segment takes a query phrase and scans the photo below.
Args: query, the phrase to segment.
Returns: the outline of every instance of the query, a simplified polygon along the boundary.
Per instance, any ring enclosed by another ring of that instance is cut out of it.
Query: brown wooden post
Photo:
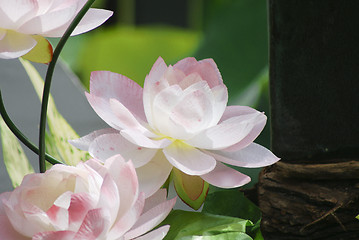
[[[354,217],[359,214],[359,0],[269,0],[270,50],[270,76],[272,139],[272,151],[283,159],[273,166],[263,169],[259,181],[259,204],[263,213],[262,226],[263,235],[266,240],[315,239],[359,239],[359,220]]]

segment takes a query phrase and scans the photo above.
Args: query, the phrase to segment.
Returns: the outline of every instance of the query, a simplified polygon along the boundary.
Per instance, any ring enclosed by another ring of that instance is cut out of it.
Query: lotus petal
[[[212,185],[222,188],[233,188],[237,187],[242,186],[250,182],[250,177],[239,172],[229,167],[228,167],[221,163],[217,162],[215,169],[207,174],[201,175],[201,178]]]

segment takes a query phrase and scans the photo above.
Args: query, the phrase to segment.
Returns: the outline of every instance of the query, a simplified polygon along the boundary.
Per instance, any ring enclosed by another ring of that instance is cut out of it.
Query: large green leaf
[[[57,156],[61,156],[60,160],[69,165],[76,165],[78,162],[87,160],[89,157],[88,153],[83,151],[79,150],[68,143],[68,140],[75,139],[79,138],[79,136],[62,116],[57,110],[53,98],[50,96],[48,104],[47,118],[48,118],[49,133],[46,138],[48,142],[47,145],[47,150],[50,150],[52,155]],[[31,63],[25,60],[20,60],[30,78],[30,79],[40,99],[42,95],[42,91],[44,82],[42,78],[38,72]],[[51,148],[48,144],[52,144]]]
[[[223,190],[208,194],[205,204],[203,208],[203,212],[220,215],[224,215],[229,216],[236,217],[244,219],[248,219],[253,222],[257,222],[261,218],[261,214],[260,210],[256,205],[246,198],[242,192],[236,189],[232,190]]]
[[[203,238],[206,239],[222,239],[237,239],[235,238],[227,238],[233,236],[239,236],[244,237],[238,239],[252,239],[247,234],[247,238],[243,238],[245,237],[244,233],[245,233],[247,227],[253,225],[250,221],[232,217],[208,214],[206,213],[194,212],[190,212],[179,210],[173,210],[169,215],[160,225],[170,225],[170,229],[164,240],[202,239],[194,236],[210,236],[213,238]]]
[[[78,68],[76,70],[79,74],[84,85],[88,87],[89,78],[91,71],[102,70],[108,70],[122,74],[132,79],[142,85],[145,78],[154,63],[159,56],[163,57],[167,64],[175,62],[185,57],[192,55],[198,45],[200,38],[200,33],[187,30],[164,27],[117,27],[105,29],[90,37],[82,46],[83,51],[80,55]]]
[[[14,188],[20,185],[24,176],[31,173],[34,173],[34,170],[28,160],[22,148],[17,139],[14,135],[6,125],[2,118],[0,117],[1,140],[2,144],[3,156],[4,163]]]
[[[252,238],[245,233],[241,232],[227,232],[229,233],[224,233],[216,235],[206,236],[190,236],[181,238],[181,240],[252,240]]]
[[[253,203],[245,197],[243,193],[238,190],[223,190],[208,194],[202,212],[207,213],[213,214],[224,215],[243,219],[247,219],[256,224],[250,226],[247,230],[250,235],[256,239],[261,239],[260,228],[261,212],[259,208]]]

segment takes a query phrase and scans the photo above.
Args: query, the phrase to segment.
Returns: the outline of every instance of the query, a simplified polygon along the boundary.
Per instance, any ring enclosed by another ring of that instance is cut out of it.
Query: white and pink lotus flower
[[[61,37],[64,33],[76,15],[87,1],[85,0],[0,0],[0,58],[9,59],[20,57],[28,53],[40,42],[42,43],[42,48],[41,55],[49,51],[52,57],[52,49],[50,44],[42,37]],[[103,23],[112,15],[112,11],[91,8],[86,14],[74,31],[72,35],[80,34],[91,30],[97,27]]]
[[[240,167],[255,168],[271,165],[279,160],[271,151],[253,142],[265,126],[266,116],[261,112],[249,107],[241,106],[227,106],[228,94],[220,73],[215,63],[211,58],[199,61],[193,58],[185,58],[174,65],[167,66],[161,56],[155,63],[146,78],[143,88],[125,76],[107,71],[92,72],[90,83],[90,93],[86,93],[87,99],[95,111],[111,128],[96,131],[79,139],[71,141],[74,146],[87,151],[94,157],[104,161],[109,157],[115,154],[120,154],[126,159],[132,160],[139,178],[140,189],[148,197],[152,195],[166,182],[171,172],[176,172],[172,176],[179,179],[185,192],[193,192],[190,188],[198,188],[191,197],[193,201],[204,191],[203,186],[198,180],[222,188],[233,188],[241,186],[251,181],[249,177],[225,165],[227,164]],[[184,194],[179,194],[182,199]]]
[[[152,231],[169,213],[175,203],[176,199],[166,200],[166,191],[162,189],[155,193],[151,198],[145,199],[144,193],[139,192],[138,181],[134,167],[131,161],[125,161],[120,155],[109,158],[104,164],[94,159],[80,163],[76,166],[55,165],[45,173],[37,173],[26,175],[20,186],[11,192],[5,192],[0,195],[0,238],[8,240],[57,240],[61,239],[112,240],[120,240],[137,239],[146,240],[163,239],[169,229],[168,224]]]

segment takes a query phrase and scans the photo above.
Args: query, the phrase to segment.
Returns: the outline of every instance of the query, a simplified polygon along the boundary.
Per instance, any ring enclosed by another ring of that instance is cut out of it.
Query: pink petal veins
[[[32,237],[32,240],[59,240],[59,239],[63,240],[72,239],[75,237],[76,233],[71,231],[51,231],[47,232],[42,232],[38,233]],[[17,237],[16,239],[18,239]],[[26,239],[28,239],[27,237]],[[19,240],[21,240],[20,238]]]
[[[158,139],[160,140],[155,139],[151,139],[141,132],[136,130],[130,129],[125,129],[127,130],[123,130],[120,132],[123,137],[134,144],[138,145],[138,146],[146,148],[159,149],[163,148],[171,144],[170,140],[166,138]]]
[[[102,135],[109,134],[113,134],[118,133],[120,132],[112,128],[105,128],[107,129],[103,129],[95,131],[78,139],[70,140],[69,139],[69,143],[78,148],[85,151],[89,151],[89,148],[92,142],[98,137]]]
[[[97,205],[96,208],[107,209],[108,206],[112,206],[111,207],[107,213],[109,216],[109,221],[113,223],[114,222],[115,222],[117,218],[120,205],[120,197],[118,188],[116,184],[112,178],[108,173],[104,178],[101,188],[100,197]]]
[[[126,233],[125,237],[129,238],[133,238],[137,236],[139,236],[151,230],[165,219],[172,209],[176,201],[176,198],[173,198],[173,199],[163,202],[154,207],[143,214],[140,217],[136,222],[134,226],[131,229],[131,230]]]
[[[118,211],[118,215],[121,216],[133,206],[138,197],[139,191],[139,187],[138,180],[135,169],[131,161],[127,162],[119,155],[115,155],[106,161],[105,165],[110,175],[115,183],[116,183],[119,195],[120,203],[120,207]]]
[[[156,206],[160,203],[165,202],[167,199],[167,190],[163,188],[161,188],[155,193],[151,196],[147,198],[146,199],[145,205],[143,210],[142,212],[143,214],[152,208]]]
[[[18,31],[25,34],[29,34],[33,35],[37,34],[40,35],[47,36],[46,33],[50,31],[60,27],[66,24],[70,23],[76,13],[76,6],[70,6],[70,7],[56,11],[50,11],[45,13],[41,15],[36,16],[25,23],[18,29]],[[60,37],[60,35],[55,37]]]
[[[256,120],[256,122],[253,122],[253,127],[246,137],[237,143],[227,148],[223,149],[223,151],[228,151],[230,152],[237,151],[247,146],[254,141],[263,129],[265,126],[267,118],[262,112]],[[220,122],[222,122],[233,117],[239,116],[252,115],[250,114],[261,113],[256,110],[252,108],[245,106],[228,106],[225,110]]]
[[[256,168],[263,167],[271,165],[280,160],[280,158],[276,157],[271,151],[264,147],[260,145],[255,143],[251,143],[251,144],[244,148],[240,150],[234,152],[216,151],[205,151],[209,154],[213,156],[216,160],[232,165],[242,167],[252,168]]]
[[[172,169],[172,165],[168,161],[162,152],[163,151],[157,151],[157,153],[151,161],[145,165],[136,169],[137,174],[139,182],[139,187],[141,192],[144,192],[147,198],[151,196],[157,192],[166,181],[170,174]]]
[[[185,173],[189,175],[202,175],[211,171],[215,168],[216,160],[211,156],[202,152],[199,150],[183,143],[175,143],[163,149],[163,153],[164,153],[168,161],[175,167]]]
[[[213,59],[205,59],[197,62],[194,58],[185,58],[177,63],[173,66],[176,70],[176,68],[180,69],[187,75],[191,74],[192,73],[196,73],[200,74],[201,78],[206,81],[211,88],[215,87],[215,86],[223,84],[223,81],[220,73]]]
[[[214,186],[222,188],[233,188],[242,186],[250,182],[250,177],[239,172],[229,167],[228,167],[221,163],[217,162],[216,168],[212,171],[206,174],[202,175],[201,176],[202,179]]]
[[[97,9],[91,8],[80,22],[78,26],[77,26],[72,34],[72,36],[84,33],[96,28],[103,24],[105,21],[113,15],[113,12],[111,11],[101,9]]]
[[[171,109],[170,119],[178,125],[183,127],[188,134],[185,138],[177,137],[173,136],[178,139],[187,139],[191,137],[191,135],[195,134],[209,127],[212,121],[213,115],[214,115],[212,106],[213,104],[213,98],[212,93],[208,86],[206,82],[202,81],[196,83],[192,85],[186,89],[176,105]]]
[[[117,118],[117,119],[116,123],[123,129],[134,129],[141,132],[146,135],[150,137],[155,137],[156,135],[151,132],[139,122],[133,114],[119,101],[116,99],[112,98],[108,100],[112,111]]]
[[[144,113],[144,109],[142,100],[143,96],[143,90],[137,83],[126,77],[120,74],[115,73],[107,71],[96,71],[91,73],[90,84],[90,94],[100,97],[108,101],[112,98],[116,99],[120,102],[137,118],[137,117],[144,121],[146,120]]]
[[[105,99],[91,94],[85,93],[87,99],[89,103],[93,109],[108,125],[117,130],[121,130],[122,129],[117,122],[117,118],[111,110],[111,108],[108,100]]]
[[[144,193],[140,193],[136,201],[132,207],[126,212],[122,215],[119,215],[117,220],[113,226],[112,227],[108,235],[109,240],[110,239],[115,239],[119,236],[123,236],[125,233],[129,231],[139,218],[142,212],[144,204],[145,204],[145,197]]]
[[[3,202],[4,199],[8,199],[10,195],[10,192],[6,192],[1,194],[0,195],[0,230],[1,236],[5,239],[10,239],[27,240],[28,238],[18,233],[13,227],[6,214],[4,209]]]
[[[146,164],[153,158],[157,151],[157,149],[153,149],[141,147],[132,143],[127,140],[119,133],[113,134],[105,134],[100,136],[93,140],[88,150],[91,155],[96,158],[104,161],[114,155],[119,154],[126,160],[131,160],[136,168],[142,166]]]
[[[136,238],[136,240],[161,240],[165,237],[168,232],[170,228],[170,226],[168,225],[164,225],[166,226],[163,226],[146,234]],[[128,238],[124,238],[127,240],[128,240]]]
[[[258,123],[263,121],[263,114],[258,112],[250,114],[238,116],[230,118],[222,122],[217,125],[207,129],[193,137],[185,142],[189,144],[198,148],[205,149],[212,149],[214,150],[227,148],[239,142],[251,134],[252,130]]]
[[[89,210],[79,230],[78,230],[74,239],[75,240],[87,239],[92,240],[100,239],[107,235],[107,232],[110,226],[110,222],[108,218],[104,214],[103,209],[98,208],[100,209],[95,209]]]
[[[144,84],[143,97],[143,104],[146,117],[147,120],[150,125],[154,124],[153,123],[152,103],[154,98],[158,92],[159,93],[162,90],[168,86],[168,82],[160,81],[162,76],[166,70],[167,66],[164,61],[160,56],[154,64],[149,74],[146,76]]]

